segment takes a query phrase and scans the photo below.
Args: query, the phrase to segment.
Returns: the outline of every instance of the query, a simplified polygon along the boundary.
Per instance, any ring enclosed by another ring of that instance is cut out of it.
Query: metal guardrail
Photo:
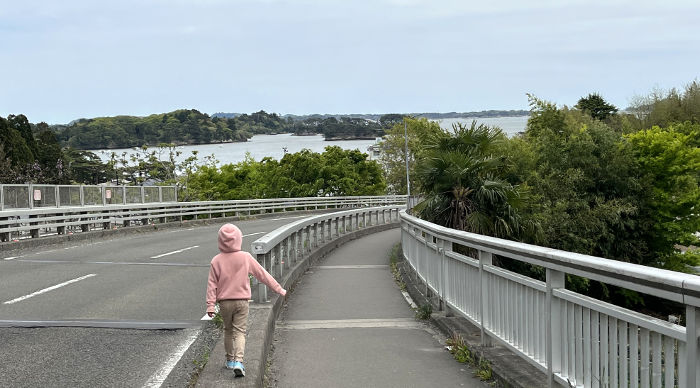
[[[405,205],[390,206],[363,208],[320,215],[307,218],[285,225],[261,237],[252,243],[252,252],[263,267],[277,279],[282,279],[284,273],[292,268],[315,248],[328,243],[350,232],[375,225],[393,223],[399,223],[399,211],[405,208]],[[267,287],[253,278],[254,299],[259,303],[267,302]]]
[[[126,205],[101,205],[70,207],[39,207],[31,209],[16,209],[0,211],[0,242],[51,235],[84,232],[97,229],[101,230],[140,225],[173,222],[181,222],[187,219],[195,219],[247,215],[290,210],[297,210],[376,206],[405,203],[405,196],[360,196],[358,197],[315,197],[224,201],[153,203]]]
[[[550,386],[558,384],[567,387],[670,387],[693,388],[700,386],[700,352],[698,342],[700,334],[700,277],[696,276],[515,242],[449,229],[422,220],[401,212],[403,254],[425,285],[427,293],[436,295],[442,303],[480,328],[484,343],[496,342],[516,353],[548,375]],[[575,275],[685,304],[685,327],[575,293],[564,288],[566,274]],[[493,254],[546,268],[546,281],[542,282],[493,265]],[[465,247],[477,253],[474,258],[456,252],[455,246]]]
[[[29,209],[43,207],[68,207],[102,205],[160,203],[177,201],[177,186],[125,186],[103,185],[52,185],[30,184],[0,184],[0,211],[15,209]]]

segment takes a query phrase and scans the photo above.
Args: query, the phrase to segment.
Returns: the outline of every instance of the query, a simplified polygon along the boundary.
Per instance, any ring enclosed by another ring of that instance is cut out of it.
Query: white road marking
[[[91,277],[96,276],[96,274],[90,274],[81,277],[64,282],[44,289],[35,292],[9,301],[4,302],[4,304],[13,304],[33,297],[62,287]]]
[[[175,353],[170,356],[159,370],[154,374],[150,378],[144,385],[144,388],[159,388],[179,361],[184,354],[196,339],[199,333],[199,330],[194,330],[178,347],[175,351]]]
[[[262,234],[268,233],[266,232],[255,232],[257,233],[246,234],[248,235],[244,235],[241,237],[246,237]]]
[[[21,257],[23,256],[13,256],[15,257],[10,257],[4,258],[2,259],[7,261],[16,259]]]
[[[166,253],[150,257],[152,258],[150,259],[155,259],[166,256],[174,254],[183,252],[192,249],[200,247],[197,245],[189,247],[188,247],[178,250],[173,251]]]
[[[282,322],[277,325],[280,329],[298,330],[319,329],[363,328],[423,328],[423,325],[414,318],[395,318],[393,319],[352,319],[330,320],[293,320]]]

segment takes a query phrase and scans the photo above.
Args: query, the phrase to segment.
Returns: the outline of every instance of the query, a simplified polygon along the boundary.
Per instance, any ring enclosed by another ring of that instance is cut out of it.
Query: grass
[[[463,338],[459,335],[455,335],[446,341],[446,344],[450,352],[457,361],[461,363],[468,364],[476,368],[474,375],[483,381],[488,381],[493,379],[493,372],[490,363],[486,359],[482,358],[477,362],[477,358],[468,348]]]
[[[415,314],[416,318],[422,320],[426,320],[430,319],[432,312],[432,305],[428,303],[429,304],[424,304],[419,307],[415,309]]]

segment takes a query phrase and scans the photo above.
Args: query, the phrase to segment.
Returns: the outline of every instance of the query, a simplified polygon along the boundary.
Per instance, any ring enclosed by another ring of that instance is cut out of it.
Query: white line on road
[[[178,250],[173,251],[166,253],[150,257],[152,258],[150,259],[155,259],[166,256],[178,253],[200,247],[197,245],[189,247],[188,247]]]
[[[90,274],[81,277],[64,282],[44,289],[35,292],[9,301],[4,302],[4,304],[13,304],[30,298],[62,287],[91,277],[96,276],[96,274]]]
[[[293,320],[280,322],[277,326],[281,329],[295,330],[325,329],[360,328],[423,328],[423,325],[414,318],[394,318],[392,319],[351,319],[329,320]]]
[[[2,260],[6,260],[7,261],[16,259],[21,257],[23,256],[16,256],[12,257],[7,257]]]
[[[144,386],[144,388],[159,388],[188,349],[197,338],[200,330],[195,330],[180,344],[173,354],[169,357],[161,368],[154,374],[151,377]]]
[[[246,237],[262,234],[268,233],[266,232],[255,232],[257,233],[246,234],[248,235],[244,235],[241,237]]]

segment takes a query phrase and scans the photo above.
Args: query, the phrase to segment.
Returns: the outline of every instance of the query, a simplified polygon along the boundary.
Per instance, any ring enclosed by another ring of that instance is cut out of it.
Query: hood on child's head
[[[218,236],[218,247],[221,252],[235,252],[241,250],[242,240],[242,233],[239,228],[232,224],[225,224],[219,229]]]

